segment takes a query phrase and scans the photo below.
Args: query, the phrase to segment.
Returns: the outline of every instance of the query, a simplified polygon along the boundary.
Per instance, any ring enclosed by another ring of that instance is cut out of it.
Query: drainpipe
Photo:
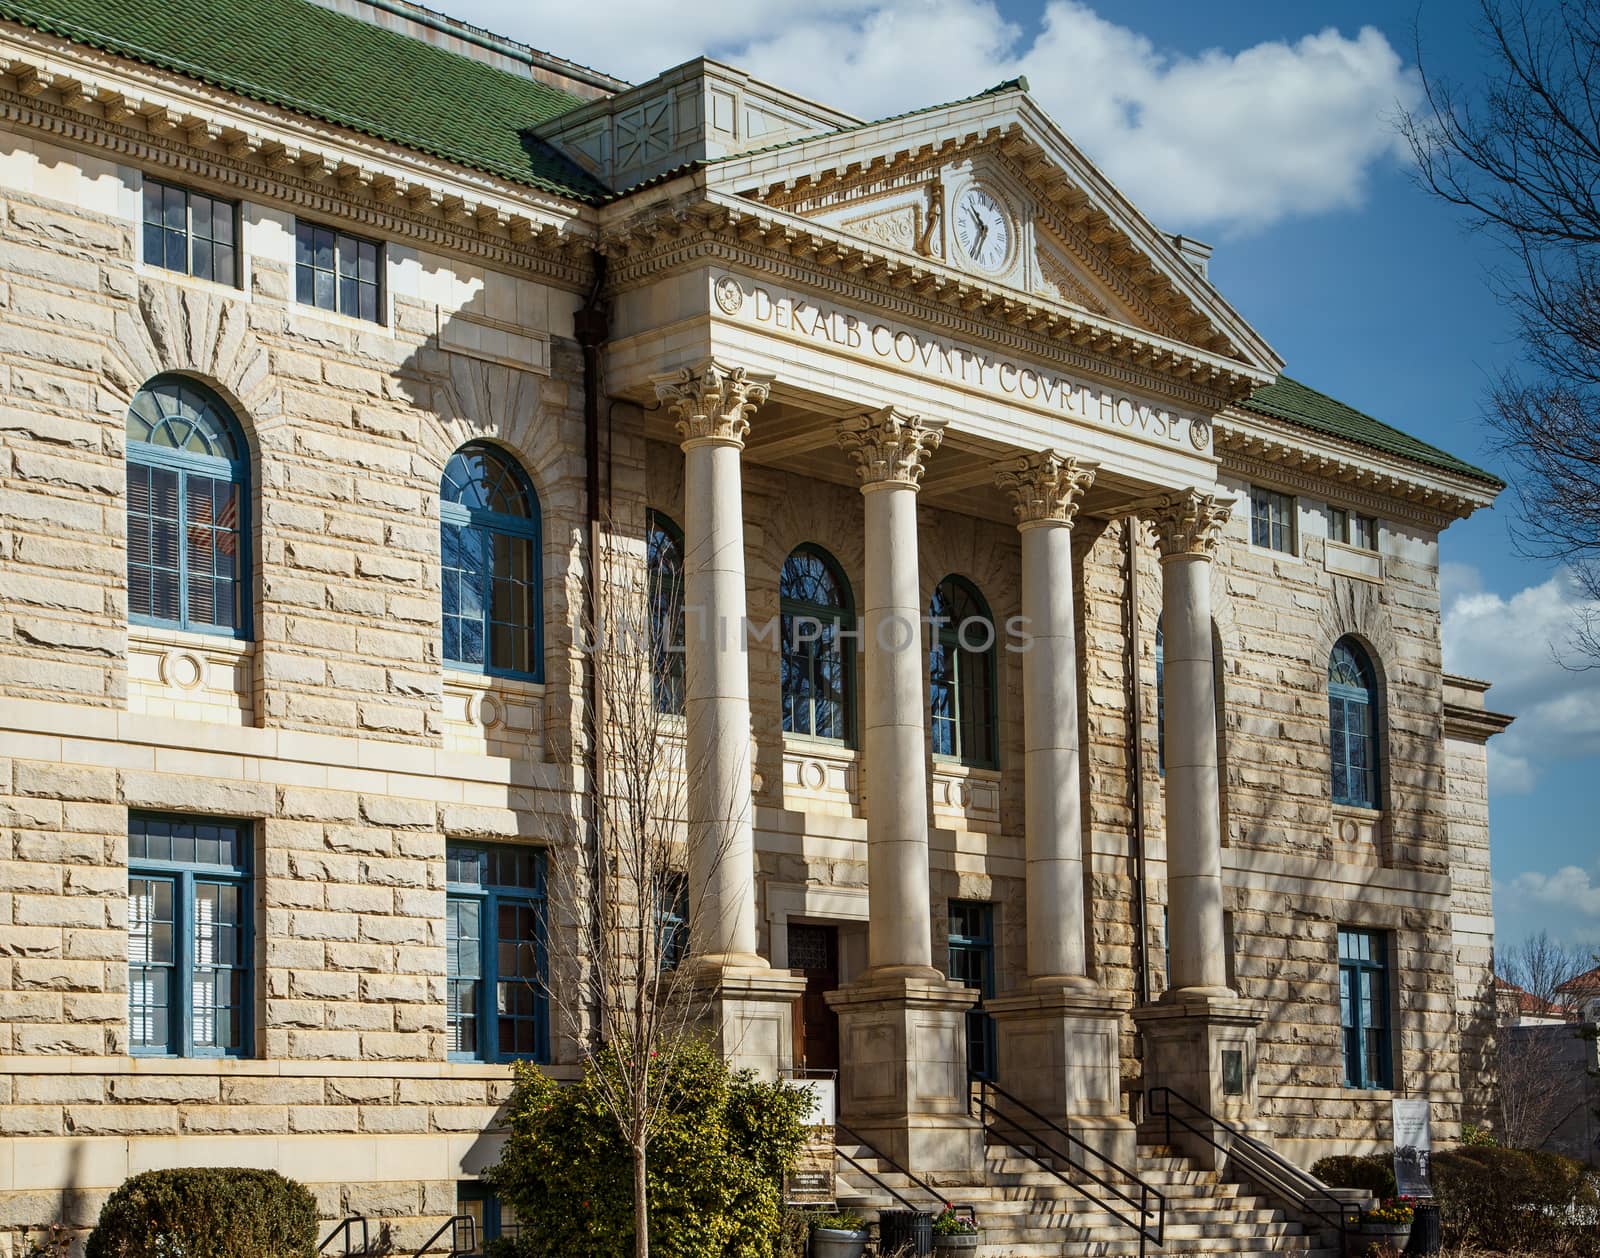
[[[1140,619],[1138,541],[1139,520],[1136,513],[1130,513],[1125,523],[1126,573],[1129,630],[1126,640],[1127,691],[1133,824],[1135,948],[1138,998],[1141,1005],[1150,1003],[1150,989],[1147,950],[1147,883],[1144,799],[1141,689],[1139,669],[1139,623]]]
[[[594,278],[590,292],[574,317],[574,334],[583,356],[583,407],[585,442],[585,489],[587,573],[584,614],[591,637],[599,630],[599,558],[601,553],[600,456],[600,356],[609,335],[609,307],[600,297],[606,278],[606,258],[598,250],[591,254]],[[585,839],[591,873],[592,911],[597,922],[604,906],[603,817],[600,792],[604,725],[595,654],[592,649],[582,653],[584,708],[590,719],[585,751],[588,803]],[[599,1047],[599,1008],[591,1007],[590,1040]]]

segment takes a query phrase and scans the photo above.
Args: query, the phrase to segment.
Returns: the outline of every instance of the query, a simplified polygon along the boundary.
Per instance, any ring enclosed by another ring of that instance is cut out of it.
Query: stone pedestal
[[[827,994],[827,1001],[839,1016],[841,1048],[839,1101],[841,1121],[882,1152],[912,1171],[972,1175],[981,1171],[985,1160],[982,1130],[969,1113],[966,1056],[966,1013],[979,997],[975,990],[941,978],[876,975],[870,970],[858,982]]]
[[[761,1079],[771,1081],[793,1066],[793,1006],[806,989],[805,975],[763,967],[734,967],[706,965],[692,973],[697,998],[704,1006],[703,1023],[717,1052],[734,1069],[753,1069]]]
[[[1096,985],[1084,979],[1076,983],[1040,984],[985,1001],[984,1007],[996,1023],[999,1087],[1124,1167],[1134,1166],[1137,1133],[1121,1108],[1120,1036],[1122,1005]],[[1015,1118],[1026,1128],[1038,1123],[1021,1112]],[[996,1102],[1004,1110],[1004,1097]]]
[[[1157,1002],[1135,1010],[1133,1016],[1142,1039],[1148,1115],[1155,1107],[1149,1101],[1153,1089],[1164,1087],[1238,1129],[1250,1130],[1257,1115],[1256,1031],[1262,1019],[1258,1005],[1227,990],[1176,989],[1167,993]],[[1173,1122],[1173,1144],[1209,1169],[1218,1169],[1225,1156],[1216,1146]],[[1220,1126],[1207,1122],[1179,1100],[1171,1100],[1171,1109],[1227,1147],[1228,1135]],[[1165,1119],[1148,1118],[1148,1135],[1165,1139]]]

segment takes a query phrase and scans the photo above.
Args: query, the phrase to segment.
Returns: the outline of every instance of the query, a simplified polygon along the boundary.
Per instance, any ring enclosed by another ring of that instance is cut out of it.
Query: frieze
[[[724,274],[712,282],[717,308],[738,322],[860,360],[875,361],[1041,411],[1059,414],[1150,442],[1168,446],[1192,446],[1204,454],[1210,445],[1208,421],[1058,370],[998,354],[970,343],[936,336],[878,315],[867,315]]]

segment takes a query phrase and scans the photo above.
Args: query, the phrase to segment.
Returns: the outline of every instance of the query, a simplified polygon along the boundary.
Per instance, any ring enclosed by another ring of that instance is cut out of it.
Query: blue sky
[[[1499,252],[1416,186],[1392,122],[1401,103],[1417,100],[1414,23],[1431,72],[1471,81],[1480,75],[1474,0],[1423,0],[1423,4],[1262,0],[1099,0],[708,0],[691,8],[633,0],[531,9],[517,0],[443,0],[452,14],[636,81],[704,51],[778,83],[869,118],[964,96],[1020,73],[1063,128],[1160,226],[1216,243],[1211,278],[1306,382],[1505,476],[1479,415],[1488,379],[1516,360],[1515,328],[1489,288]],[[1509,536],[1511,493],[1497,507],[1447,531],[1442,550],[1447,668],[1496,681],[1490,704],[1520,717],[1492,746],[1491,794],[1497,915],[1502,943],[1545,928],[1570,943],[1600,947],[1600,860],[1592,808],[1592,776],[1600,765],[1600,672],[1570,673],[1557,663],[1577,595],[1553,567],[1518,555]]]

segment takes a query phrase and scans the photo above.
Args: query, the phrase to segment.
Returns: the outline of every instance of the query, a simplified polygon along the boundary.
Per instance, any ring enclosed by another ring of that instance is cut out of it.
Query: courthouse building
[[[593,553],[626,553],[688,607],[681,681],[660,688],[688,751],[687,955],[727,1055],[763,1070],[839,1070],[839,1117],[881,1156],[976,1191],[994,1176],[994,1142],[968,1104],[971,1070],[1139,1175],[1159,1171],[1150,1089],[1173,1088],[1199,1127],[1243,1123],[1295,1162],[1387,1140],[1391,1097],[1427,1098],[1441,1143],[1484,1110],[1493,1017],[1485,742],[1507,722],[1485,706],[1486,683],[1444,674],[1440,647],[1439,536],[1503,488],[1494,477],[1299,382],[1208,278],[1209,247],[1154,225],[1094,167],[1018,81],[889,120],[863,121],[705,59],[634,86],[395,0],[0,0],[0,1174],[0,1253],[21,1253],[24,1228],[92,1222],[107,1192],[141,1169],[202,1164],[270,1166],[310,1185],[325,1216],[384,1219],[407,1254],[458,1210],[510,1229],[481,1182],[517,1058],[571,1078],[580,1052],[551,999],[576,940],[545,902],[584,842],[593,772],[579,620]]]

